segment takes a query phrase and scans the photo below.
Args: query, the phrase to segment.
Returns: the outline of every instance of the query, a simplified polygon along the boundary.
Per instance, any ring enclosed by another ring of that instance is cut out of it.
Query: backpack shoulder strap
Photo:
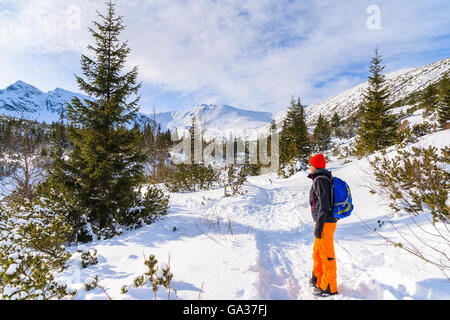
[[[313,188],[314,192],[316,190],[315,185],[316,180],[319,178],[323,178],[329,181],[330,182],[331,192],[330,191],[331,199],[331,208],[333,208],[334,204],[334,187],[333,178],[334,177],[330,178],[326,176],[320,175],[322,176],[317,176],[313,181]]]
[[[331,180],[329,177],[321,175],[322,176],[318,176],[314,178],[313,183],[313,187],[315,191],[315,183],[317,179],[323,178],[327,180],[332,184],[333,184],[332,178]]]

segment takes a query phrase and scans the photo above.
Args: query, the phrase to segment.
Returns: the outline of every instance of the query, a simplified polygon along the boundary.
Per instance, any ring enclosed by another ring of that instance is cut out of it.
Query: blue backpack
[[[333,191],[332,194],[333,212],[335,219],[342,219],[346,217],[350,216],[354,208],[352,202],[352,198],[351,194],[350,189],[347,183],[339,178],[333,176],[331,180],[325,176],[320,176],[315,179],[323,177],[324,178],[332,182],[332,187]]]
[[[352,198],[351,194],[350,189],[347,183],[341,179],[333,177],[332,182],[333,180],[333,191],[334,217],[337,219],[341,219],[350,216],[353,209]]]

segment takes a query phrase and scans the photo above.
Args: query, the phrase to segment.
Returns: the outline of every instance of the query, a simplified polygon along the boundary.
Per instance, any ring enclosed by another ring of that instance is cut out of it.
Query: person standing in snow
[[[323,154],[317,154],[310,159],[310,173],[308,176],[313,182],[310,193],[310,201],[312,216],[315,223],[315,232],[314,230],[315,240],[313,250],[313,256],[314,264],[312,276],[310,283],[314,288],[314,296],[325,297],[337,294],[337,276],[335,255],[334,248],[334,233],[336,229],[337,221],[333,214],[332,177],[331,172],[325,169],[326,163]]]

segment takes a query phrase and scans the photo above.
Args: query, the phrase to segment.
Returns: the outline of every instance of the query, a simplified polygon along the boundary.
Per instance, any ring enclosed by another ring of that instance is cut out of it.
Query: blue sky
[[[226,104],[247,109],[276,112],[287,108],[291,96],[299,96],[305,104],[312,104],[350,88],[366,80],[368,73],[368,64],[377,45],[380,49],[388,72],[403,68],[420,66],[450,57],[450,2],[446,0],[412,1],[395,0],[387,1],[346,0],[324,1],[250,0],[246,1],[192,0],[148,1],[140,0],[117,0],[117,12],[124,16],[127,27],[123,34],[123,40],[128,40],[132,51],[127,69],[139,64],[139,75],[143,85],[141,93],[141,109],[145,112],[183,109],[203,103]],[[59,87],[78,92],[74,76],[81,73],[79,63],[81,54],[87,53],[86,47],[91,41],[87,29],[96,18],[96,10],[104,11],[104,0],[0,0],[0,89],[20,79],[46,91]],[[369,5],[379,9],[379,29],[369,29],[366,22],[373,17],[373,11],[367,12]]]

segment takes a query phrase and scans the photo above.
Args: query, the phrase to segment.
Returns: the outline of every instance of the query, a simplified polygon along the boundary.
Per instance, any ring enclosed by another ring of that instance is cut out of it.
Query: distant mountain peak
[[[16,82],[9,86],[9,87],[13,87],[28,86],[32,86],[26,83],[21,80],[17,80]]]
[[[31,91],[35,92],[39,94],[43,93],[43,92],[34,86],[31,85],[22,81],[23,80],[18,80],[13,84],[7,87],[5,90],[10,91],[18,91],[22,90]]]
[[[62,110],[67,102],[69,102],[74,96],[85,97],[79,93],[75,93],[59,88],[45,93],[34,86],[24,82],[21,79],[12,84],[5,89],[0,91],[0,110],[1,114],[13,117],[20,117],[40,121],[50,122],[57,121]]]
[[[268,112],[255,111],[242,109],[227,105],[221,104],[200,104],[192,107],[190,109],[156,114],[156,121],[160,124],[163,131],[170,130],[174,132],[175,128],[180,136],[183,132],[187,132],[192,125],[192,119],[195,117],[200,118],[202,125],[203,135],[206,140],[217,137],[229,138],[230,132],[237,136],[256,139],[259,133],[259,129],[270,123],[273,117],[272,113]]]

